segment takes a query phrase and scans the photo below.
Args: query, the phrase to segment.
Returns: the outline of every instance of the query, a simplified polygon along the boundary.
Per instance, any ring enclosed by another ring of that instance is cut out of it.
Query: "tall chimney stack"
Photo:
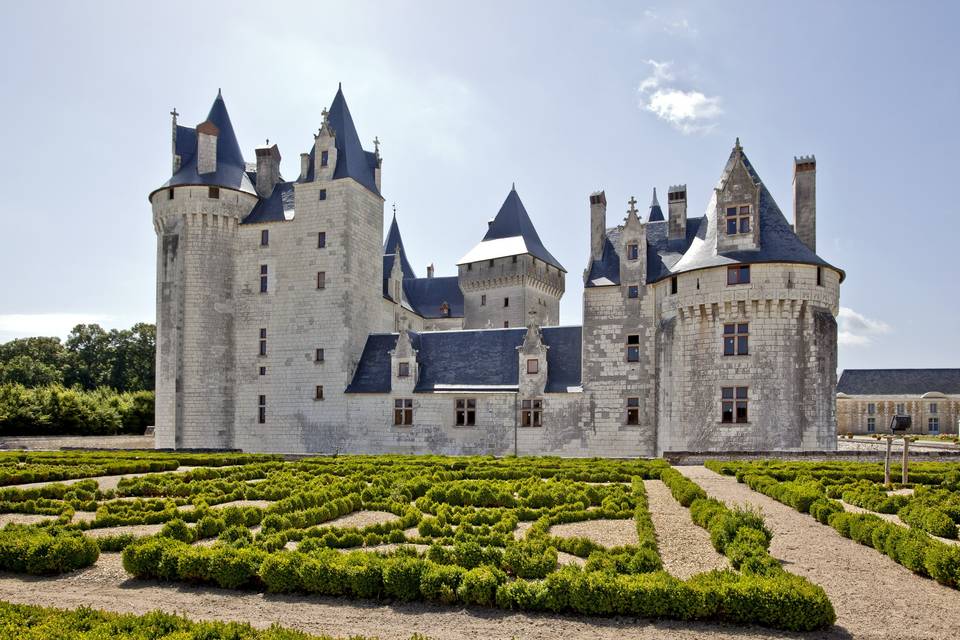
[[[300,156],[301,163],[300,175],[299,179],[302,181],[306,180],[309,172],[311,159],[309,153],[301,153]]]
[[[199,174],[215,173],[217,169],[217,153],[219,129],[211,121],[207,121],[200,124],[196,127],[197,137],[197,170]]]
[[[589,196],[591,221],[591,260],[598,261],[602,259],[603,251],[606,239],[606,204],[605,192],[601,190],[593,193]]]
[[[427,278],[433,278],[434,276],[434,264],[430,263],[427,267]]]
[[[816,161],[814,155],[794,157],[793,198],[794,210],[794,231],[803,243],[812,251],[816,252]]]
[[[257,147],[255,151],[257,160],[256,189],[259,195],[264,198],[269,197],[280,178],[279,169],[281,157],[277,145]]]
[[[687,210],[687,192],[686,185],[675,185],[668,188],[668,240],[681,240],[686,238]]]

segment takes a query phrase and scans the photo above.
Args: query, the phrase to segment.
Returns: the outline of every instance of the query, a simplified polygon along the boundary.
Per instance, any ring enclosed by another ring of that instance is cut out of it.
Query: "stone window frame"
[[[314,363],[321,363],[325,361],[325,350],[321,347],[317,347],[315,350],[315,356]]]
[[[508,297],[504,297],[504,302],[503,307],[505,308],[509,308],[510,304],[510,298]]]
[[[930,402],[932,403],[929,403],[928,412],[931,414],[938,414],[938,403],[934,402]]]
[[[408,427],[413,425],[414,407],[412,398],[395,398],[393,405],[394,418],[393,422],[394,426]]]
[[[259,375],[261,376],[265,376],[266,374],[267,368],[264,366],[260,366],[259,369]]]
[[[262,394],[258,396],[258,424],[266,424],[266,396]]]
[[[398,363],[397,372],[397,377],[403,378],[410,377],[410,363],[403,361]]]
[[[173,200],[174,198],[174,189],[172,188],[168,188],[167,191],[168,196],[168,200]]]
[[[627,299],[639,299],[639,285],[628,285],[627,290]]]
[[[733,286],[745,284],[750,284],[751,280],[751,272],[749,264],[740,264],[736,265],[727,266],[727,286]]]
[[[740,322],[728,323],[724,322],[722,327],[723,337],[722,341],[724,357],[731,356],[745,356],[749,355],[749,322]]]
[[[481,306],[486,306],[486,294],[481,294],[480,305]]]
[[[721,424],[749,424],[749,386],[733,385],[721,387]],[[744,412],[741,417],[741,407]]]
[[[670,295],[676,295],[678,292],[678,276],[672,276],[670,283]]]
[[[327,190],[325,189],[320,189],[318,193],[318,197],[319,201],[325,201],[327,198]]]
[[[724,213],[724,228],[726,236],[745,235],[752,234],[752,220],[753,204],[746,204],[726,205]],[[731,223],[733,223],[733,232],[731,232]]]
[[[895,408],[895,415],[908,415],[906,408],[906,403],[896,403]]]
[[[629,334],[626,336],[625,353],[626,362],[631,363],[638,363],[640,360],[640,334]]]
[[[539,359],[535,358],[528,358],[526,362],[526,371],[528,375],[534,375],[539,373]]]
[[[504,320],[503,328],[509,328],[509,321]]]
[[[269,292],[268,281],[268,264],[260,264],[260,293],[265,294]]]
[[[870,415],[876,415],[877,411],[877,407],[876,403],[867,403],[867,414]]]
[[[316,286],[317,290],[321,290],[325,289],[326,280],[324,271],[318,271],[317,273]]]
[[[324,389],[323,385],[315,385],[315,392],[314,401],[324,401]]]
[[[520,427],[533,428],[543,427],[543,398],[530,398],[521,401],[520,418]]]
[[[267,343],[266,328],[259,328],[259,356],[264,357],[267,355]]]
[[[208,186],[208,199],[220,199],[220,190],[218,186]]]
[[[329,163],[329,150],[321,150],[321,160],[320,167],[327,167]]]
[[[639,401],[639,397],[634,396],[626,397],[626,407],[625,424],[628,426],[639,426],[640,422],[639,415],[640,404]]]
[[[326,248],[327,245],[326,240],[326,231],[318,231],[318,239],[317,248],[320,249]]]
[[[876,417],[867,417],[867,424],[866,428],[868,433],[876,433]]]
[[[634,261],[639,259],[639,243],[628,243],[626,246],[626,253],[628,261]]]
[[[817,286],[824,286],[823,277],[823,270],[821,266],[817,266],[816,277],[816,282]]]
[[[940,433],[940,425],[939,416],[932,416],[928,417],[927,424],[927,429],[928,433]]]
[[[269,229],[262,229],[260,236],[260,247],[269,247]]]
[[[469,427],[476,426],[477,422],[477,408],[478,404],[476,398],[464,397],[464,398],[454,398],[454,426],[461,427]]]

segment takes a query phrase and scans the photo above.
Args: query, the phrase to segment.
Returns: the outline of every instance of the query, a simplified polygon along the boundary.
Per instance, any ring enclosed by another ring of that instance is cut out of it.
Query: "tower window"
[[[509,297],[505,297],[503,306],[505,307],[509,307]]]
[[[671,295],[677,294],[678,290],[678,279],[675,275],[671,279],[671,289],[670,291]]]
[[[329,156],[329,152],[325,150],[321,152],[321,165],[322,167],[326,167],[328,166]]]
[[[526,365],[527,363],[527,374],[537,374],[539,370],[539,359],[528,359]]]
[[[318,233],[318,248],[326,248],[326,233],[322,231]]]
[[[536,400],[522,400],[521,405],[521,426],[526,427],[539,427],[543,426],[542,419],[543,401],[538,399]]]
[[[503,326],[505,328],[509,328],[509,321],[504,321]]]
[[[876,430],[876,418],[870,416],[867,420],[867,433],[874,433]]]
[[[398,365],[398,371],[397,373],[398,377],[410,377],[410,366],[408,362],[399,362]]]
[[[639,297],[639,289],[638,285],[629,285],[628,288],[628,298],[634,299]]]
[[[208,189],[208,198],[213,199],[219,199],[220,196],[219,187],[211,186]]]
[[[324,398],[324,394],[323,385],[316,385],[315,390],[315,400],[323,400]]]
[[[639,257],[639,245],[635,243],[627,244],[626,251],[627,249],[627,260],[637,260]]]
[[[628,397],[626,401],[626,425],[639,425],[639,397]]]
[[[726,231],[728,235],[746,234],[750,232],[751,205],[741,205],[739,206],[727,207],[726,212]]]
[[[167,190],[168,198],[168,200],[173,200],[174,198],[174,189],[171,188]]]
[[[259,395],[258,400],[258,424],[265,424],[266,420],[266,395]]]
[[[493,267],[495,263],[494,259],[490,259],[488,262],[488,266],[491,267]]]
[[[722,387],[721,392],[722,411],[721,422],[730,424],[735,423],[748,423],[748,387]]]
[[[260,293],[268,293],[268,265],[260,265]]]
[[[319,192],[319,200],[324,201],[327,197],[327,193],[326,189],[320,189]]]
[[[264,376],[266,375],[266,367],[262,366],[260,367],[259,368],[259,375]]]
[[[627,362],[639,362],[640,358],[639,346],[640,344],[640,336],[637,334],[632,334],[627,336],[626,355]]]
[[[823,286],[822,269],[823,268],[818,266],[817,269],[816,276],[817,280],[816,282],[817,286]]]
[[[458,426],[475,426],[476,422],[476,399],[455,399],[455,424]]]
[[[936,403],[930,403],[929,406],[929,413],[933,414],[937,414],[938,412],[938,404]]]
[[[468,263],[467,265],[467,269],[468,271],[472,271],[472,263]]]
[[[514,264],[518,262],[518,256],[514,255],[513,257],[512,255],[512,263],[514,263]]]
[[[413,399],[394,399],[394,425],[401,426],[409,426],[413,424]]]
[[[749,339],[748,331],[749,327],[749,323],[731,323],[723,325],[723,336],[724,356],[744,355],[748,355]]]
[[[263,246],[269,246],[269,230],[265,229],[261,230],[261,234],[260,245]]]
[[[486,294],[482,294],[481,297],[480,304],[481,306],[485,306],[486,304]]]
[[[259,356],[267,356],[267,344],[266,329],[262,327],[259,332]]]
[[[750,265],[741,265],[737,266],[730,266],[727,270],[727,285],[747,284],[750,283]]]
[[[316,289],[325,289],[325,272],[317,272]]]
[[[315,351],[315,362],[324,362],[324,356],[325,356],[323,348],[316,348]]]

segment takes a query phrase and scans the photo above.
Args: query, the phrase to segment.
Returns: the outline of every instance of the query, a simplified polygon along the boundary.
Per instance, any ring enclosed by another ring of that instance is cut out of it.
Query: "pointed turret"
[[[654,186],[653,194],[648,217],[648,222],[653,222],[664,221],[664,217],[657,196],[656,189]]]
[[[383,253],[385,261],[384,276],[386,277],[393,265],[393,260],[395,256],[400,255],[400,264],[404,278],[416,278],[415,273],[407,258],[395,213],[384,244]],[[389,258],[390,265],[386,265]]]
[[[345,99],[342,89],[339,87],[334,99],[325,115],[323,125],[318,136],[319,137],[329,132],[333,136],[336,152],[335,165],[331,179],[352,178],[373,192],[379,195],[376,172],[380,162],[377,153],[368,152],[363,149],[358,133]],[[315,149],[312,149],[310,155],[311,163],[304,181],[315,181]]]

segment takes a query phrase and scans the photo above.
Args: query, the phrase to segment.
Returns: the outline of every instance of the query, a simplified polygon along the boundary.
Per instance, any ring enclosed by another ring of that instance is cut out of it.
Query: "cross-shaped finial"
[[[321,113],[322,117],[322,121],[324,125],[328,123],[328,117],[329,113],[326,108],[324,108]]]
[[[395,219],[396,215],[396,203],[394,202],[392,206],[393,212],[393,216]]]
[[[174,122],[176,122],[177,116],[180,115],[177,111],[175,107],[174,107],[170,114],[173,118]]]
[[[628,202],[630,206],[628,210],[628,214],[631,213],[636,214],[637,210],[635,206],[637,202],[636,198],[632,196]]]
[[[379,155],[379,148],[380,142],[377,136],[376,135],[373,141],[373,142],[375,146],[375,153]]]
[[[269,138],[266,138],[265,142],[265,146],[269,146]]]

